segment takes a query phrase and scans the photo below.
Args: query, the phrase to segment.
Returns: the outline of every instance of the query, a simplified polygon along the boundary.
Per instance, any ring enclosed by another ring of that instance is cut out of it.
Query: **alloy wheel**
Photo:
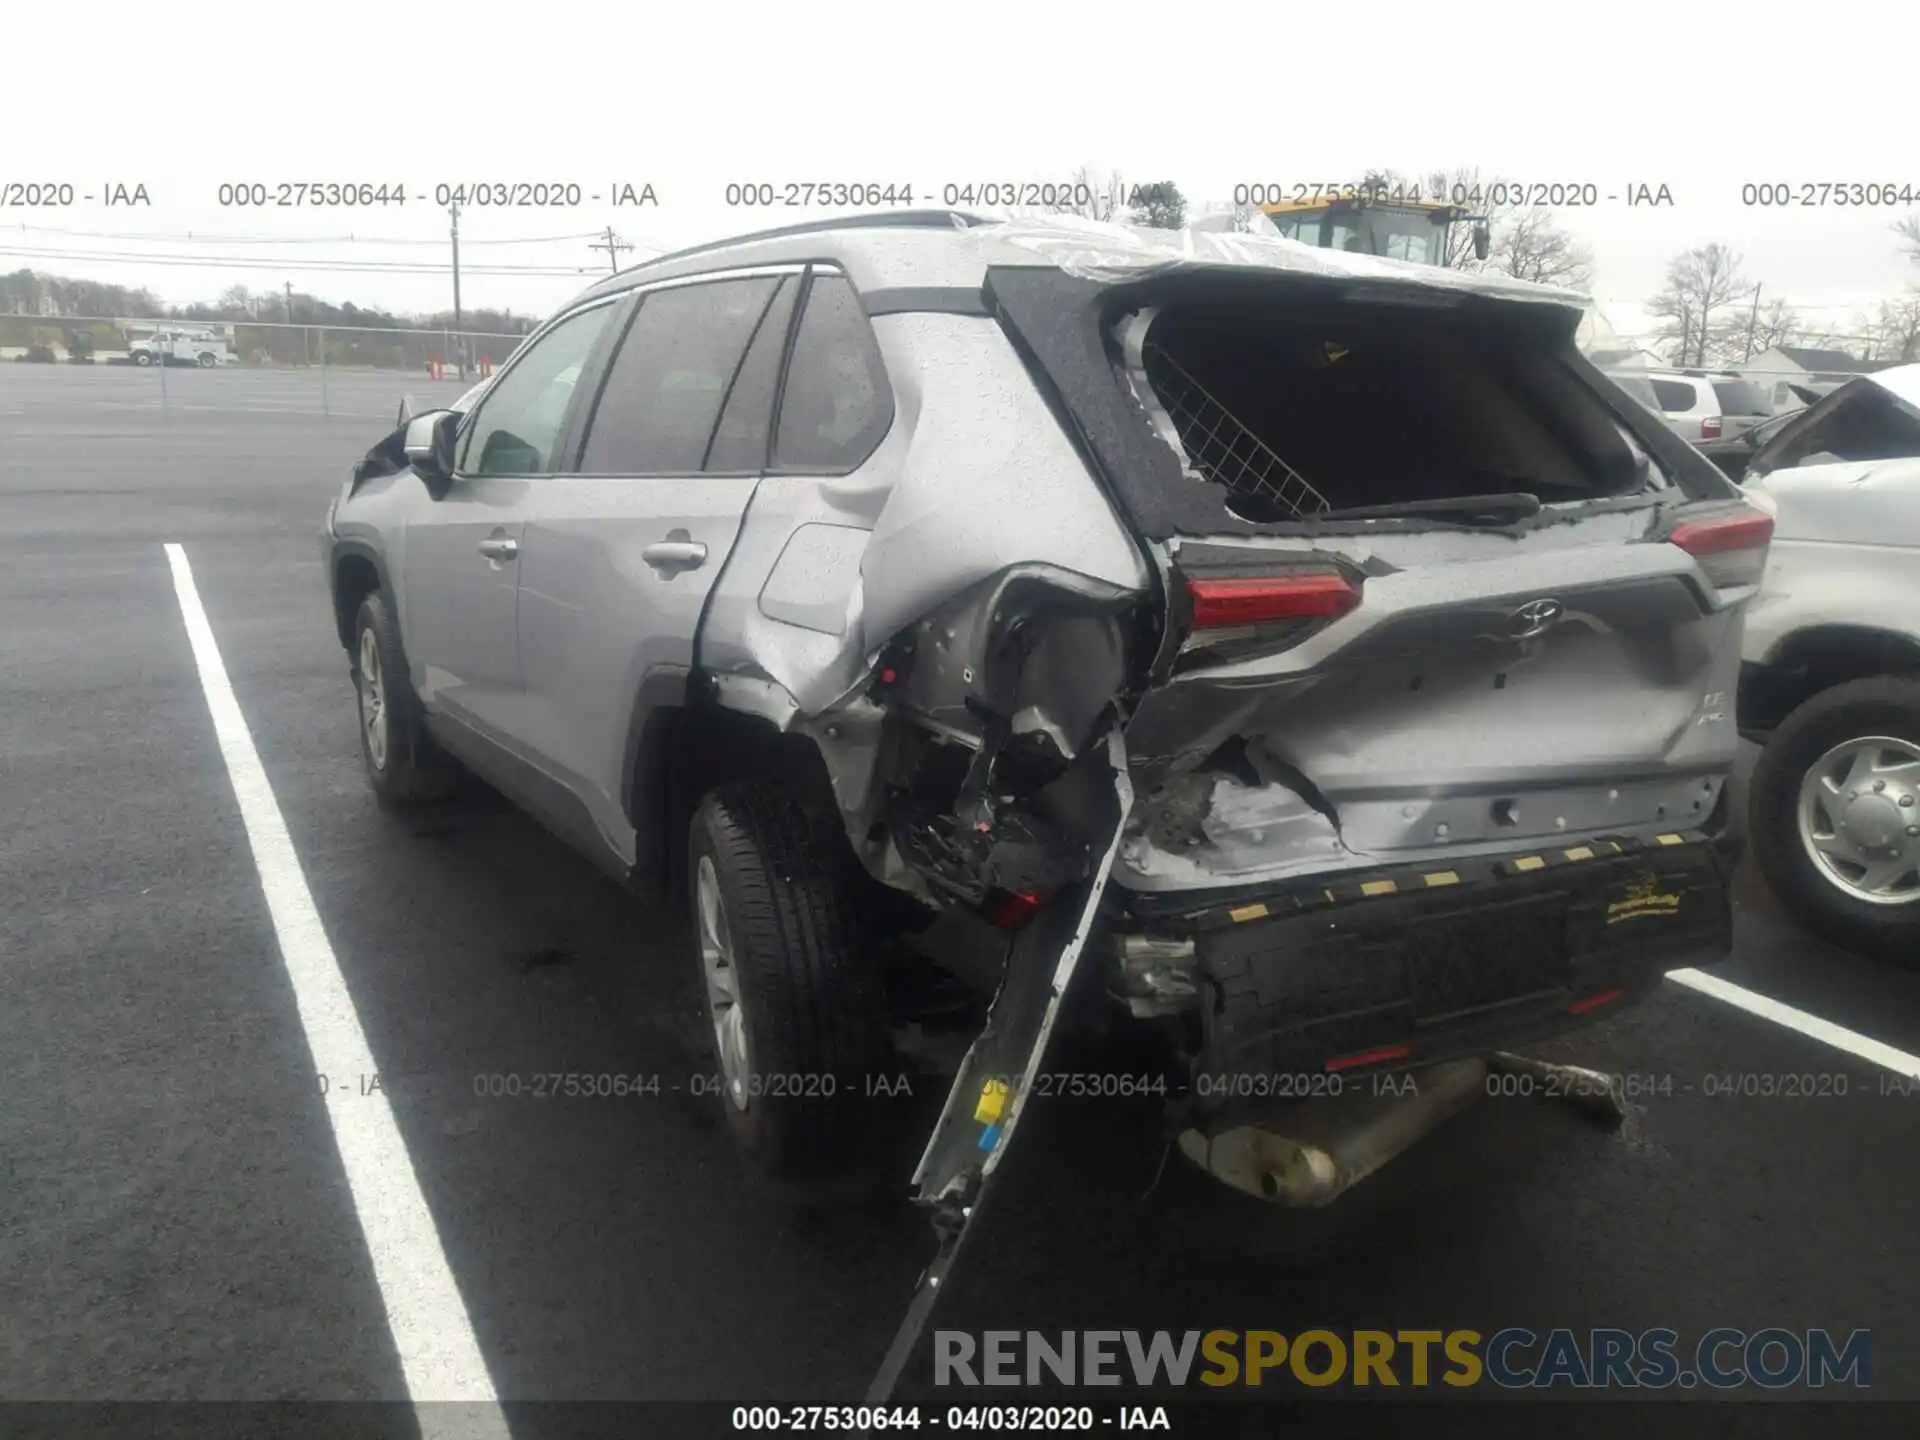
[[[710,856],[701,855],[696,874],[696,902],[699,945],[708,1003],[727,1097],[737,1110],[746,1111],[751,1103],[749,1084],[751,1065],[747,1033],[729,927],[714,861]]]
[[[361,633],[358,664],[360,708],[369,757],[375,769],[384,771],[387,763],[389,736],[388,711],[377,642],[372,628]]]

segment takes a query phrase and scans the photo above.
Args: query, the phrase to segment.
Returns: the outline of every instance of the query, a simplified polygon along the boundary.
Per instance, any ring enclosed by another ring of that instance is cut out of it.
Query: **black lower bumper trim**
[[[1204,1070],[1297,1074],[1371,1065],[1401,1068],[1498,1048],[1601,1018],[1650,990],[1669,969],[1716,963],[1731,951],[1730,861],[1717,844],[1695,833],[1604,854],[1587,841],[1550,862],[1541,854],[1500,857],[1472,879],[1460,874],[1435,886],[1379,888],[1350,901],[1323,887],[1321,903],[1287,910],[1279,897],[1233,906],[1222,923],[1198,916],[1195,927],[1197,965],[1207,994]]]

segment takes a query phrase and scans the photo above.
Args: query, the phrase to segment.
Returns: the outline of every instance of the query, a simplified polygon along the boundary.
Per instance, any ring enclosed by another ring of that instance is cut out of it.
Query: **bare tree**
[[[1098,221],[1123,220],[1129,207],[1129,189],[1118,171],[1100,172],[1088,166],[1080,166],[1074,172],[1067,187],[1068,192],[1051,205],[1043,207],[1046,212],[1071,214]]]
[[[1657,338],[1668,347],[1668,359],[1676,365],[1706,365],[1710,359],[1725,360],[1731,349],[1744,345],[1747,327],[1737,308],[1753,294],[1753,287],[1740,275],[1741,257],[1730,248],[1716,241],[1677,255],[1669,264],[1665,286],[1647,305],[1648,313],[1662,320]]]
[[[1788,300],[1776,297],[1758,310],[1757,316],[1750,315],[1751,344],[1744,347],[1749,357],[1775,347],[1794,343],[1802,334],[1804,326],[1800,316]]]
[[[1175,181],[1148,182],[1133,188],[1129,216],[1133,223],[1159,229],[1180,229],[1186,224],[1188,204]]]
[[[1871,357],[1904,364],[1920,360],[1920,286],[1911,287],[1901,295],[1881,303],[1872,322],[1873,352]]]
[[[1903,253],[1916,264],[1920,264],[1920,212],[1907,215],[1897,222],[1893,228],[1896,235],[1900,237]]]
[[[1489,257],[1481,268],[1501,272],[1522,280],[1583,290],[1591,285],[1594,273],[1591,251],[1554,220],[1552,212],[1544,207],[1508,208],[1508,212],[1493,224]],[[1467,230],[1466,241],[1471,244],[1470,227],[1456,226],[1457,230]]]

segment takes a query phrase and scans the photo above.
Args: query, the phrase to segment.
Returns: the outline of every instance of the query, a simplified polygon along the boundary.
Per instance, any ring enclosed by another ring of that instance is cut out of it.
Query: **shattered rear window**
[[[1169,307],[1153,318],[1141,346],[1145,375],[1194,473],[1259,502],[1260,518],[1295,518],[1358,507],[1527,492],[1550,504],[1633,492],[1646,482],[1643,460],[1625,441],[1607,401],[1573,372],[1547,342],[1500,327],[1414,312],[1370,313],[1355,305],[1311,310],[1277,299],[1261,305],[1245,298]]]

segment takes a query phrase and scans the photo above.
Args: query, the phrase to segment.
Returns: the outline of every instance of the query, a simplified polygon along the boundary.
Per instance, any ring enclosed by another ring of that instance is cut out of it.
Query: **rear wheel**
[[[215,356],[211,353],[201,353],[198,357],[198,363],[201,368],[213,368],[217,362]]]
[[[1784,904],[1811,929],[1841,946],[1865,953],[1911,959],[1920,954],[1920,681],[1886,677],[1846,683],[1821,693],[1794,710],[1769,739],[1753,775],[1749,841],[1760,866]]]
[[[360,603],[353,634],[353,671],[358,703],[360,738],[366,776],[381,804],[401,808],[444,798],[455,788],[458,773],[450,758],[438,749],[424,728],[421,705],[412,690],[398,631],[385,596],[376,590]]]
[[[872,1178],[874,1132],[868,1089],[888,1053],[880,978],[867,927],[860,924],[860,881],[842,837],[831,833],[838,817],[817,816],[776,782],[726,786],[705,796],[691,821],[688,865],[694,923],[717,1063],[711,1080],[729,1130],[756,1170],[775,1182],[864,1182]]]

